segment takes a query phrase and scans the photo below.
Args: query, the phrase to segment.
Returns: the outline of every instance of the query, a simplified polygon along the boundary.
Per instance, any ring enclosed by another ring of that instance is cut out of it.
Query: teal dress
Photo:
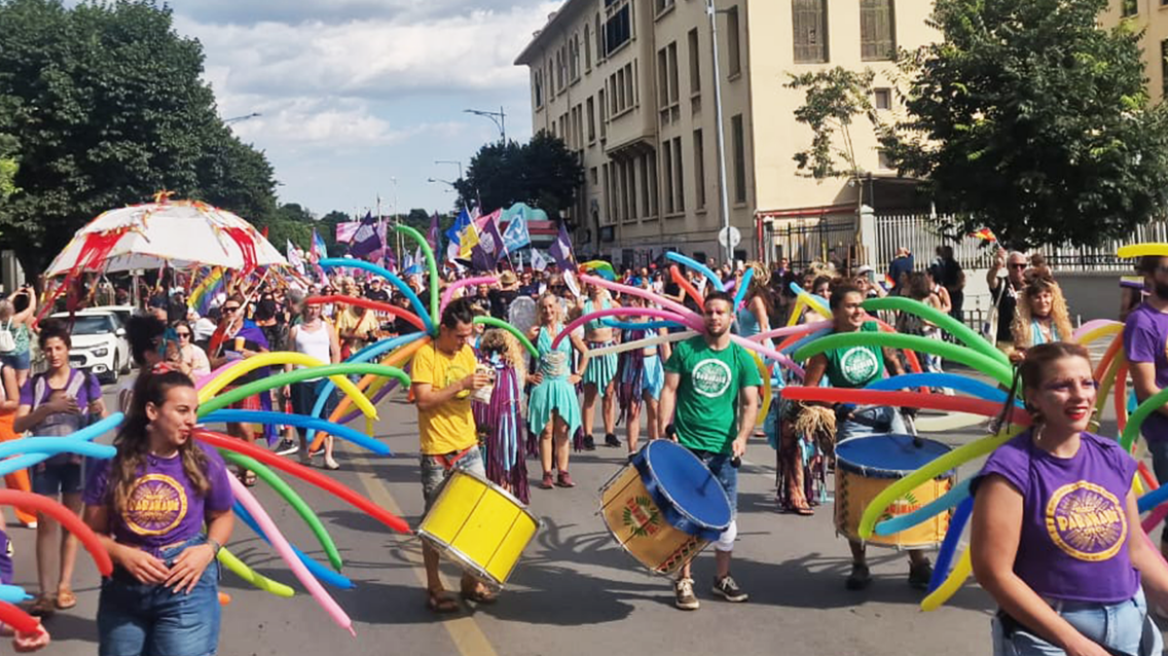
[[[532,435],[540,435],[552,419],[553,410],[568,425],[568,436],[574,435],[581,426],[581,413],[575,387],[568,380],[572,359],[572,345],[568,338],[563,339],[554,351],[563,356],[563,363],[558,365],[548,357],[553,351],[551,344],[554,336],[562,327],[558,326],[551,329],[541,328],[536,344],[539,356],[539,370],[543,377],[542,382],[533,388],[529,396],[529,404],[527,416],[529,429]]]
[[[618,362],[617,354],[610,353],[602,356],[595,356],[589,359],[588,364],[582,375],[582,383],[595,385],[602,394],[616,375]],[[590,332],[604,327],[599,318],[585,323],[585,330]],[[589,341],[587,345],[591,350],[611,346],[616,343],[612,340],[605,342],[595,342]],[[586,299],[584,305],[584,314],[591,314],[595,309],[591,299]],[[602,303],[602,309],[609,309],[611,305],[606,298]]]

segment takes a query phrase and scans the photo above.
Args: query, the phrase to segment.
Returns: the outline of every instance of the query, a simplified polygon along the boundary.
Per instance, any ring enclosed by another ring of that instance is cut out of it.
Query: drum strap
[[[446,471],[452,470],[456,464],[468,454],[471,450],[476,448],[477,444],[459,451],[443,454],[432,455],[431,457],[441,464]]]

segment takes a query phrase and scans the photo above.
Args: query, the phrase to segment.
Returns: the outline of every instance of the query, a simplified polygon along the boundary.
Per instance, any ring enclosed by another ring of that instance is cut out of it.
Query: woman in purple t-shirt
[[[1001,607],[993,622],[994,654],[1061,654],[1090,655],[1159,653],[1160,634],[1148,616],[1144,589],[1155,603],[1168,604],[1168,566],[1142,534],[1132,483],[1137,463],[1113,440],[1086,433],[1097,395],[1088,353],[1079,345],[1057,342],[1030,347],[1020,367],[1023,399],[1034,426],[994,451],[973,483],[975,498],[970,546],[974,575]]]
[[[114,443],[119,451],[112,461],[98,461],[87,477],[84,520],[100,537],[115,565],[113,575],[102,582],[97,619],[101,654],[199,656],[217,652],[220,616],[216,554],[231,535],[234,520],[230,512],[233,500],[225,464],[217,452],[193,441],[198,399],[191,379],[160,364],[153,373],[141,373],[134,390],[132,405]]]

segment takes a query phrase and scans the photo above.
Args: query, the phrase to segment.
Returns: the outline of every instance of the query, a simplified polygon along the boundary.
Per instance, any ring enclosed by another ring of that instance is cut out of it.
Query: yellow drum
[[[520,556],[539,528],[540,522],[521,502],[497,485],[474,473],[456,470],[447,479],[417,532],[418,536],[434,548],[459,564],[471,574],[489,586],[500,589],[504,586]]]
[[[732,516],[730,504],[721,485],[700,460],[685,448],[666,440],[654,440],[649,443],[601,489],[601,513],[609,531],[624,550],[653,573],[672,576],[729,526]]]
[[[836,445],[835,502],[835,525],[837,531],[856,541],[861,541],[858,531],[861,516],[872,500],[892,483],[949,451],[950,447],[933,440],[897,434],[863,436],[846,440]],[[951,512],[946,511],[904,531],[889,535],[873,535],[864,541],[871,544],[900,548],[930,548],[940,545],[948,529]],[[924,483],[888,506],[879,521],[910,513],[921,508],[949,491],[955,482],[955,474],[951,471]]]

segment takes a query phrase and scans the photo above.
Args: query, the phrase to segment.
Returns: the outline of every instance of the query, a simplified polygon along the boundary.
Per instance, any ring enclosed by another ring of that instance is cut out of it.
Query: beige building
[[[643,263],[670,247],[688,255],[722,257],[716,233],[722,227],[710,24],[704,0],[567,0],[520,54],[515,64],[529,66],[534,131],[546,130],[564,139],[581,157],[586,176],[579,203],[567,214],[579,250],[611,257],[618,263]],[[742,231],[735,257],[752,258],[771,247],[770,224],[835,214],[855,215],[861,189],[869,206],[905,194],[883,192],[894,172],[885,167],[866,118],[853,125],[854,146],[864,179],[858,183],[840,179],[816,181],[798,174],[793,154],[810,146],[812,131],[794,120],[794,111],[804,103],[804,91],[785,88],[790,75],[840,66],[858,71],[868,66],[878,73],[873,102],[891,118],[897,102],[886,75],[896,48],[913,48],[935,39],[938,34],[924,23],[933,3],[910,0],[715,0],[730,224]]]
[[[1134,29],[1143,32],[1142,41],[1143,57],[1150,95],[1154,102],[1160,102],[1168,85],[1168,0],[1110,0],[1108,8],[1100,18],[1100,23],[1106,27],[1116,26],[1122,19],[1130,20]]]

